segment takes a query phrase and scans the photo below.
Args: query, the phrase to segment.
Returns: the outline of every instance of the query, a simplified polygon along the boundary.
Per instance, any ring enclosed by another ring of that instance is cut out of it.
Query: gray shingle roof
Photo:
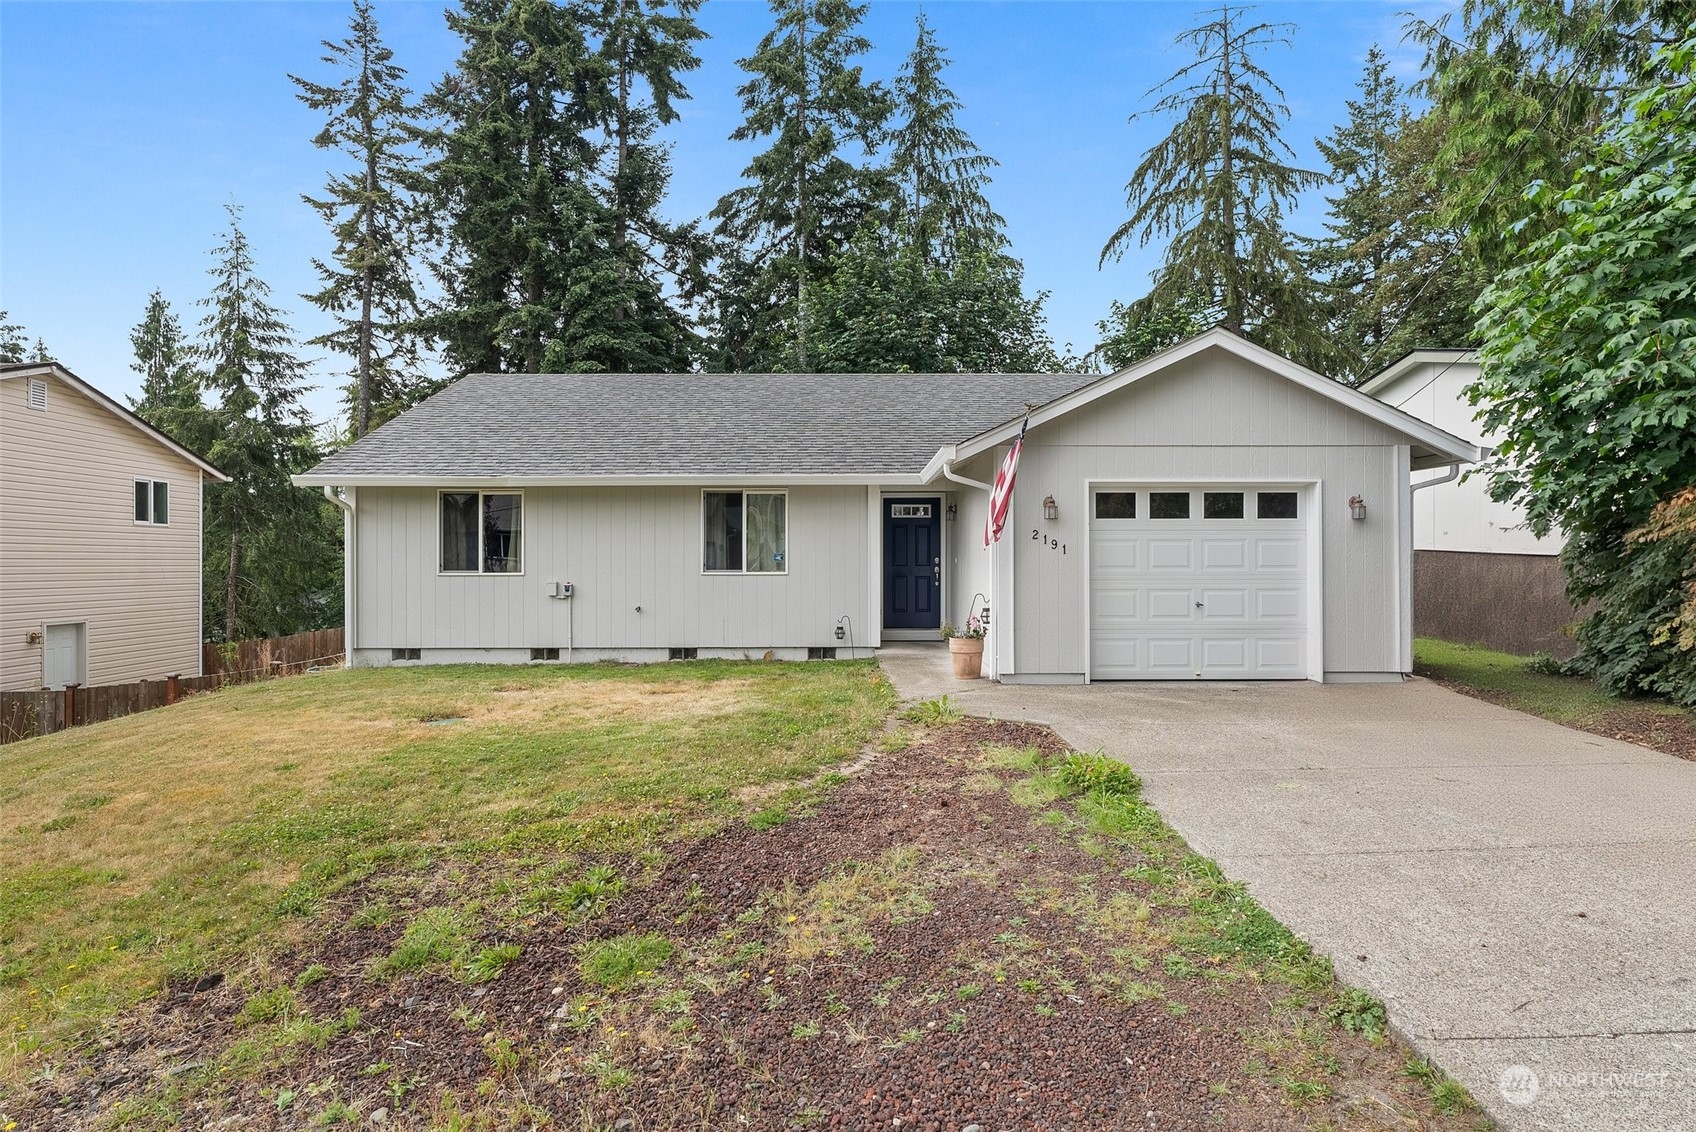
[[[1043,404],[1095,380],[1095,375],[554,375],[486,374],[468,376],[324,461],[305,477],[315,482],[339,482],[335,477],[398,476],[588,476],[917,475],[941,446],[962,441],[1023,414],[1025,402]]]

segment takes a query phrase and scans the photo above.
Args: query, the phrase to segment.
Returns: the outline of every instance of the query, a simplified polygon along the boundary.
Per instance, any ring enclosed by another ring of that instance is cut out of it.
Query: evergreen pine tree
[[[200,396],[204,378],[194,365],[195,350],[185,336],[180,321],[158,288],[150,294],[142,319],[131,331],[130,338],[136,357],[130,368],[142,377],[141,397],[131,399],[131,407],[139,417],[194,451],[205,452],[213,440],[213,424]]]
[[[844,152],[856,142],[867,159],[877,150],[891,106],[880,85],[866,81],[854,59],[869,50],[869,42],[856,30],[867,8],[850,0],[771,0],[777,23],[739,64],[751,77],[739,90],[746,119],[730,136],[737,141],[771,140],[742,172],[748,183],[724,195],[713,210],[722,256],[715,364],[726,369],[808,372],[812,367],[808,354],[811,290],[828,276],[832,261],[872,211],[887,204],[888,184],[885,174],[856,163]]]
[[[1485,282],[1465,232],[1441,223],[1442,201],[1432,174],[1434,119],[1410,116],[1403,91],[1389,71],[1387,58],[1375,47],[1369,53],[1359,85],[1360,98],[1347,101],[1349,120],[1315,143],[1331,168],[1330,182],[1342,191],[1328,200],[1327,236],[1312,243],[1308,263],[1322,286],[1334,364],[1329,371],[1351,382],[1362,381],[1413,347],[1432,344],[1461,345],[1472,339],[1471,306]]]
[[[425,105],[443,124],[424,136],[436,156],[425,171],[447,240],[447,256],[437,269],[446,299],[423,324],[439,337],[456,371],[667,371],[688,368],[691,343],[683,319],[669,308],[658,284],[617,249],[617,216],[601,192],[602,130],[613,102],[613,64],[594,50],[585,33],[593,24],[581,12],[541,0],[467,0],[447,21],[466,43],[455,70],[436,85]]]
[[[280,310],[269,302],[270,288],[256,274],[249,245],[240,225],[240,207],[229,205],[229,226],[213,254],[213,289],[205,300],[198,357],[206,369],[206,388],[213,396],[216,434],[205,455],[232,479],[229,483],[207,485],[203,504],[207,622],[221,627],[225,640],[283,634],[333,623],[340,614],[339,560],[325,502],[314,492],[292,486],[289,476],[315,464],[321,455],[300,400],[307,390],[305,368],[294,353],[295,339]]]
[[[417,348],[408,328],[421,312],[410,259],[414,214],[408,186],[415,181],[417,164],[409,146],[417,130],[403,71],[382,41],[371,0],[355,0],[348,39],[324,42],[323,62],[346,71],[339,83],[321,84],[291,75],[303,104],[328,114],[325,126],[313,140],[317,147],[338,150],[357,163],[352,171],[330,177],[324,198],[302,196],[328,223],[336,242],[330,263],[313,258],[324,287],[305,297],[334,317],[338,328],[310,341],[352,358],[353,370],[348,396],[353,434],[357,437],[409,405],[420,391]]]
[[[925,262],[951,262],[962,247],[994,252],[1005,246],[1004,221],[991,206],[984,191],[998,162],[981,151],[954,118],[963,105],[941,76],[949,61],[922,13],[917,18],[917,41],[894,84],[894,117],[899,124],[891,130],[891,175],[899,192],[895,204],[895,225],[903,240],[916,246]]]
[[[35,342],[30,360],[39,363],[46,363],[55,361],[45,343],[44,339],[38,336]]]
[[[1102,250],[1101,261],[1122,256],[1133,240],[1145,245],[1153,238],[1170,237],[1164,262],[1149,293],[1132,306],[1153,309],[1201,295],[1220,325],[1296,358],[1312,356],[1325,348],[1303,265],[1282,223],[1300,191],[1322,181],[1322,175],[1292,165],[1293,153],[1279,135],[1280,121],[1288,117],[1281,90],[1255,59],[1269,46],[1286,42],[1292,24],[1262,22],[1245,26],[1242,8],[1223,5],[1214,19],[1180,33],[1176,42],[1193,48],[1197,57],[1148,93],[1165,92],[1149,112],[1178,115],[1171,133],[1146,152],[1126,188],[1132,216],[1113,233]]]

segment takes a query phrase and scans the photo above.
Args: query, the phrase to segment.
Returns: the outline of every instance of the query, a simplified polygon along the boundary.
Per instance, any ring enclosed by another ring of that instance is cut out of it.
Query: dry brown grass
[[[890,692],[875,669],[862,664],[797,666],[708,662],[642,669],[605,666],[455,667],[329,673],[228,689],[166,708],[8,746],[0,771],[0,1079],[47,1043],[100,1020],[145,994],[172,972],[222,967],[313,909],[337,885],[441,845],[532,846],[552,838],[576,846],[586,827],[615,840],[724,817],[744,787],[803,778],[857,750],[886,712]]]

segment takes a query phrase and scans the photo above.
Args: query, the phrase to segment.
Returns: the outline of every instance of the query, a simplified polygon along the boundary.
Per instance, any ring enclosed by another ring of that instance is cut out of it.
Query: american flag
[[[986,548],[999,539],[1007,519],[1014,487],[1017,467],[1029,418],[1028,411],[1018,437],[997,471],[990,494],[989,505],[984,534],[984,544]]]

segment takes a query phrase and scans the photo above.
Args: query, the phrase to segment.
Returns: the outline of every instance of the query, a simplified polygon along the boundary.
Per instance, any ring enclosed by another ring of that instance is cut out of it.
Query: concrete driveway
[[[1141,683],[1047,687],[954,681],[940,648],[914,645],[884,648],[882,664],[904,699],[949,694],[970,714],[1048,723],[1073,747],[1122,757],[1145,779],[1146,796],[1197,851],[1213,858],[1291,929],[1332,958],[1340,977],[1383,998],[1399,1034],[1461,1081],[1505,1130],[1581,1129],[1599,1132],[1696,1132],[1696,764],[1580,732],[1453,693],[1422,679],[1395,685]]]

